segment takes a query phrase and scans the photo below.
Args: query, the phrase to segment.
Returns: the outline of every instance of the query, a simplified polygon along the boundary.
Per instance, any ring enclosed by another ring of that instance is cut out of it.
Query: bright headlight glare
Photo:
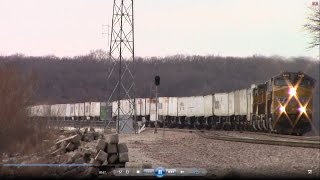
[[[300,107],[299,110],[301,113],[306,113],[306,108],[304,107]]]
[[[295,96],[296,94],[296,88],[291,88],[289,89],[289,93],[291,96]]]
[[[281,114],[282,113],[285,112],[285,107],[281,106],[280,109]]]

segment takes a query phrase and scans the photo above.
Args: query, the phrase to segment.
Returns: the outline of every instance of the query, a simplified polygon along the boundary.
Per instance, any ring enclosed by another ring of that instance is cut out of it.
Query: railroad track
[[[283,146],[298,147],[311,148],[315,148],[320,149],[320,141],[302,140],[293,140],[267,139],[259,138],[241,137],[237,137],[229,135],[223,135],[216,133],[212,131],[206,130],[185,129],[178,129],[162,128],[158,128],[158,132],[164,131],[185,132],[195,133],[201,137],[208,139],[212,139],[219,140],[237,142],[250,143],[259,144],[274,145]],[[155,129],[153,128],[147,128],[145,129],[151,130]]]
[[[255,132],[245,131],[245,133],[252,134],[265,135],[263,136],[276,137],[290,139],[299,140],[316,141],[320,141],[320,136],[296,136],[288,135],[284,135],[269,133],[259,132]]]

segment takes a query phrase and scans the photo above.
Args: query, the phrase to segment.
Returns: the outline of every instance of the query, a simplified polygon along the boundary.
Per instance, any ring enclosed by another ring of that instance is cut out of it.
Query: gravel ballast
[[[126,143],[130,151],[129,157],[131,162],[147,163],[151,163],[153,167],[162,166],[167,168],[190,167],[207,168],[209,175],[221,177],[231,174],[236,174],[242,176],[277,177],[314,177],[320,175],[320,153],[319,149],[280,146],[256,144],[223,141],[219,140],[205,139],[193,133],[183,132],[178,132],[166,131],[163,139],[163,132],[159,131],[155,135],[152,130],[146,130],[140,134],[134,135],[120,134],[121,142]],[[308,174],[308,170],[312,170],[312,174]],[[255,136],[251,134],[249,136]]]

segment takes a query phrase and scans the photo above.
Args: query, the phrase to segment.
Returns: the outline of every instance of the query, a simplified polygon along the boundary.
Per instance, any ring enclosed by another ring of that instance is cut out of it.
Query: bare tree
[[[307,18],[308,22],[308,23],[304,25],[304,28],[310,33],[312,37],[312,42],[311,40],[309,48],[313,48],[319,46],[320,46],[320,2],[313,2],[312,5],[313,6],[308,8],[310,12]]]

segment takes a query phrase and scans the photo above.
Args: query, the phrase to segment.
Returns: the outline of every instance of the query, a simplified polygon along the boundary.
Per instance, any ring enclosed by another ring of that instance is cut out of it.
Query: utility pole
[[[156,118],[155,125],[155,129],[154,133],[157,133],[158,119],[158,87],[160,84],[160,76],[155,76],[156,93]]]
[[[112,64],[112,67],[109,73],[107,80],[108,86],[106,88],[113,87],[110,94],[108,99],[107,104],[111,104],[112,101],[117,100],[117,108],[113,110],[112,114],[116,116],[116,127],[117,133],[123,132],[121,130],[126,130],[137,133],[137,126],[135,106],[135,85],[134,62],[135,58],[134,51],[134,23],[133,4],[133,0],[114,0],[113,7],[112,25],[111,28],[110,48],[109,52],[110,56],[110,60]],[[128,109],[124,109],[124,105],[121,100],[125,100],[129,101]],[[115,82],[113,77],[117,77],[117,81]]]

